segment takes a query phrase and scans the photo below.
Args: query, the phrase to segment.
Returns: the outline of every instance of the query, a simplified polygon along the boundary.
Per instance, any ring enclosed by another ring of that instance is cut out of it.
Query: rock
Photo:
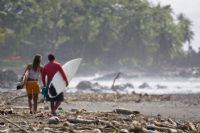
[[[102,92],[102,90],[108,90],[108,87],[101,86],[101,85],[96,82],[97,83],[93,83],[89,81],[83,81],[79,82],[79,84],[75,87],[79,90],[77,91],[84,91],[88,90],[94,92]]]
[[[140,89],[149,88],[150,88],[149,84],[145,82],[143,84],[139,86]]]
[[[129,83],[126,84],[124,84],[113,86],[114,91],[115,90],[123,90],[127,88],[131,88],[131,89],[135,87],[131,84]]]
[[[134,88],[134,86],[130,83],[128,83],[124,85],[126,88]]]
[[[119,133],[128,133],[130,132],[126,129],[121,129]]]
[[[88,89],[92,89],[92,83],[89,81],[83,81],[79,82],[79,84],[75,87],[78,89],[84,89],[82,90]]]
[[[49,106],[47,105],[45,106],[44,107],[45,110],[49,110]]]
[[[49,124],[58,124],[60,120],[59,119],[57,116],[52,116],[49,120]]]
[[[63,123],[64,128],[65,127],[69,127],[74,125],[70,123],[66,121],[66,122]]]

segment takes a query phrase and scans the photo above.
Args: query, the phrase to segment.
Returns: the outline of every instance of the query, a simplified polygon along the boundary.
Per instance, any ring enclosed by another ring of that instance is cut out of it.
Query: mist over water
[[[171,78],[157,77],[141,77],[136,78],[130,78],[124,79],[126,78],[120,78],[116,80],[115,85],[120,85],[129,83],[133,85],[135,87],[133,88],[125,88],[124,90],[120,90],[117,92],[122,93],[130,93],[134,92],[138,93],[157,94],[189,94],[200,93],[200,78],[187,78],[175,77]],[[96,76],[89,76],[87,77],[77,77],[73,79],[70,83],[69,87],[67,88],[67,92],[77,92],[77,90],[76,86],[77,86],[79,82],[84,81],[89,81],[92,83],[97,83],[102,86],[109,88],[105,90],[101,90],[102,93],[106,92],[107,93],[115,93],[114,91],[110,89],[112,85],[113,81],[113,79],[111,80],[94,80],[98,77]],[[145,84],[143,83],[148,84],[148,87],[141,88],[141,85]],[[83,90],[80,91],[82,92],[90,92],[89,90],[85,89]]]

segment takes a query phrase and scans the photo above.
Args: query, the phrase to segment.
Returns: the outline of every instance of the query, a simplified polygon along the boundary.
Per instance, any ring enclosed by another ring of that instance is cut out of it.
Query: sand
[[[0,120],[0,123],[3,123],[0,129],[1,132],[9,130],[11,132],[18,132],[23,129],[18,128],[21,127],[26,130],[23,132],[53,132],[51,131],[60,132],[77,132],[93,133],[94,129],[98,129],[102,132],[109,133],[115,130],[119,131],[126,128],[128,132],[136,131],[136,127],[140,127],[140,132],[145,132],[145,130],[149,130],[149,124],[153,123],[155,125],[163,127],[159,124],[165,122],[169,123],[171,119],[177,124],[178,123],[182,126],[174,126],[165,125],[168,129],[158,129],[154,127],[156,129],[150,130],[155,131],[164,132],[172,129],[176,129],[177,131],[200,132],[200,94],[176,95],[159,95],[125,94],[100,94],[96,93],[90,94],[65,94],[65,101],[61,105],[62,111],[57,111],[60,122],[57,124],[49,124],[49,120],[52,116],[49,109],[49,103],[40,102],[41,96],[39,100],[38,114],[29,114],[28,106],[27,101],[27,97],[20,91],[11,91],[9,92],[0,92],[0,114],[4,117]],[[128,111],[128,115],[121,112],[116,113],[116,109],[120,109]],[[6,118],[19,126],[14,125],[3,119]],[[85,125],[82,120],[93,120]],[[81,121],[77,122],[77,118],[81,118]],[[133,123],[137,123],[136,125],[132,125]],[[108,124],[109,126],[108,130],[107,128]],[[191,128],[195,126],[195,129]],[[193,126],[190,125],[191,122]]]

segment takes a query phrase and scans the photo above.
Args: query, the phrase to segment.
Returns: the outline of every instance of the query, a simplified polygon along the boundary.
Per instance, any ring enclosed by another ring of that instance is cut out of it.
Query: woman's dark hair
[[[40,67],[41,59],[41,55],[37,55],[39,54],[35,55],[35,56],[33,60],[32,67],[35,72],[37,71],[38,67]]]
[[[49,54],[48,57],[49,62],[50,61],[54,61],[55,60],[55,56],[53,54]]]

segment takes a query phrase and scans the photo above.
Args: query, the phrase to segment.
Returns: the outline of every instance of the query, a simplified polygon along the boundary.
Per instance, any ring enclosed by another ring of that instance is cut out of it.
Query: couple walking
[[[49,54],[48,57],[49,62],[43,67],[42,65],[41,67],[41,55],[35,55],[34,59],[32,64],[28,64],[23,75],[27,74],[27,79],[25,84],[27,95],[28,93],[28,101],[30,112],[31,113],[36,113],[37,111],[37,102],[40,91],[40,89],[39,80],[41,79],[44,87],[48,87],[48,86],[56,72],[60,72],[62,76],[66,83],[66,87],[68,85],[68,81],[63,69],[62,68],[61,64],[59,63],[55,60],[55,56],[53,54]],[[63,92],[54,98],[50,98],[47,93],[46,100],[49,101],[50,101],[50,106],[52,115],[56,115],[56,111],[59,106],[64,99],[64,95]],[[47,89],[51,90],[55,90],[52,85],[50,88]]]

